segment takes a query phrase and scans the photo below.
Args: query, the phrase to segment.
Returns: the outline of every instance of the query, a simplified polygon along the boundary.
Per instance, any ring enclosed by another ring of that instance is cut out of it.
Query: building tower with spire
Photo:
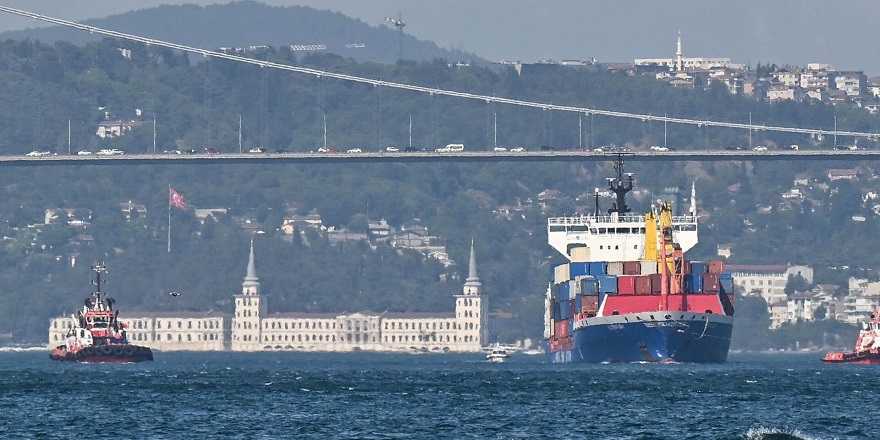
[[[675,71],[680,72],[684,71],[683,55],[682,46],[681,34],[679,30],[677,42],[677,48],[675,62]]]
[[[487,304],[481,293],[482,285],[478,276],[475,257],[474,244],[472,239],[469,264],[469,273],[463,288],[463,293],[456,296],[455,320],[458,327],[458,343],[461,351],[477,351],[488,344],[488,311]]]
[[[231,350],[236,351],[258,351],[262,348],[261,339],[261,317],[267,315],[267,299],[260,296],[260,285],[255,269],[254,247],[253,240],[251,240],[249,257],[246,275],[242,284],[242,294],[234,296],[235,300],[235,313],[232,324],[232,333]]]

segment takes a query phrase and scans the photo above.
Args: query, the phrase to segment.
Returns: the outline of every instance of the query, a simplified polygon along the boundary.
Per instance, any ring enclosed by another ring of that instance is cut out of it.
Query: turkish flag
[[[170,201],[169,199],[170,206],[183,210],[187,210],[187,205],[183,196],[172,188],[170,188]]]

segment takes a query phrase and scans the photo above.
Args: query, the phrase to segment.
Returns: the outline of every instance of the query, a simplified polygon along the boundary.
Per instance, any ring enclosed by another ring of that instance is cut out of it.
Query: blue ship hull
[[[710,314],[687,314],[687,319],[652,319],[657,312],[594,318],[575,323],[571,347],[553,352],[548,348],[550,359],[554,363],[569,362],[595,363],[614,362],[667,362],[718,363],[725,362],[728,354],[733,325],[733,317]]]

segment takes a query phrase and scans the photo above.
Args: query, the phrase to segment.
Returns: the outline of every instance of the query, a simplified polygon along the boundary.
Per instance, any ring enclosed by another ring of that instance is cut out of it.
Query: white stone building
[[[455,313],[382,313],[364,312],[349,314],[315,313],[268,313],[266,299],[260,295],[259,283],[256,274],[252,247],[242,293],[235,298],[235,315],[233,319],[231,345],[232,351],[273,351],[277,350],[342,352],[357,351],[438,352],[479,352],[488,342],[488,309],[481,292],[481,283],[477,275],[476,263],[472,244],[468,276],[461,295],[456,295]]]

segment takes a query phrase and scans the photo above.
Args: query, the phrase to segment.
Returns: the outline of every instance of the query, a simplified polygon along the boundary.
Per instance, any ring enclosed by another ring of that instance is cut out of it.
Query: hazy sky
[[[465,50],[491,60],[585,59],[594,57],[601,61],[631,62],[635,58],[673,57],[677,35],[681,31],[685,56],[728,57],[735,63],[749,64],[768,63],[804,65],[811,62],[830,63],[838,70],[862,70],[870,76],[880,75],[880,35],[876,26],[880,21],[880,8],[875,0],[540,0],[263,0],[269,5],[302,5],[337,11],[372,25],[381,25],[385,16],[396,16],[399,11],[407,25],[404,31],[420,39],[433,41],[442,47]],[[213,0],[4,0],[3,5],[71,20],[94,18],[165,4],[193,3],[202,5],[229,2]],[[2,14],[0,18],[0,31],[38,26],[36,22]]]

